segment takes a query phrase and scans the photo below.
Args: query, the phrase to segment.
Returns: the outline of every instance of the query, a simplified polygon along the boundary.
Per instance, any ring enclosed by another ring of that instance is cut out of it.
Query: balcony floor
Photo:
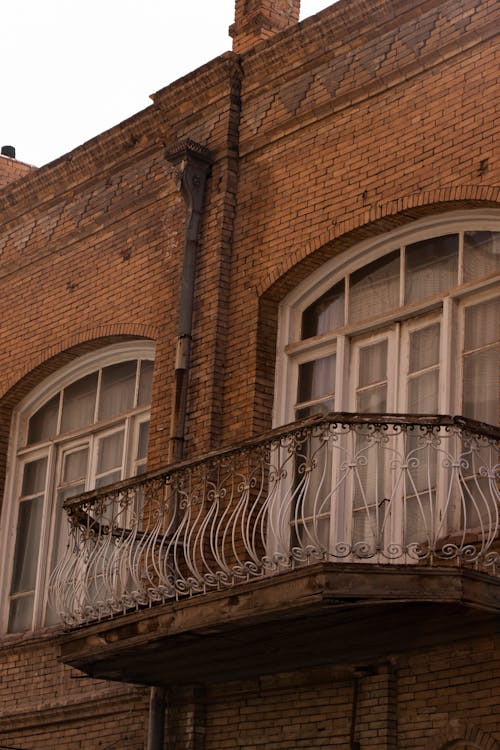
[[[473,571],[450,567],[434,568],[394,565],[319,563],[276,576],[264,578],[223,591],[158,605],[79,628],[61,636],[61,660],[97,678],[154,685],[174,685],[231,680],[324,664],[365,663],[416,648],[423,648],[477,634],[486,635],[494,632],[500,611],[500,579]]]

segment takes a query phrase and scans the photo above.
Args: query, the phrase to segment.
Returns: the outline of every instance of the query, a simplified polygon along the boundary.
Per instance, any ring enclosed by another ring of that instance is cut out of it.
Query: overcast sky
[[[227,30],[233,20],[235,0],[8,0],[2,6],[2,40],[0,44],[0,145],[14,145],[18,159],[39,166],[51,161],[150,104],[149,95],[232,47]],[[301,20],[332,4],[332,0],[301,0]]]

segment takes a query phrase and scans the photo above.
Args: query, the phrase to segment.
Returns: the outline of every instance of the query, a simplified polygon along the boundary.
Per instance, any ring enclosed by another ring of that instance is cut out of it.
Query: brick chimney
[[[300,0],[236,0],[235,11],[235,22],[229,27],[229,32],[233,39],[233,50],[237,53],[244,53],[262,40],[267,39],[297,23],[299,19],[300,5]]]

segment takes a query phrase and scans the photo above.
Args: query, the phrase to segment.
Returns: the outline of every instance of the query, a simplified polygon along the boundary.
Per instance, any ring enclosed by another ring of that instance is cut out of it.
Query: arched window
[[[281,310],[274,423],[279,425],[317,412],[340,411],[372,413],[458,414],[487,423],[499,424],[500,217],[489,211],[454,214],[419,222],[375,240],[365,241],[339,258],[335,258],[313,274],[286,298]]]
[[[409,224],[402,229],[363,242],[319,268],[284,300],[280,309],[274,426],[317,414],[340,411],[361,414],[459,415],[498,426],[500,403],[500,214],[488,211],[470,211],[443,215]],[[373,555],[378,548],[408,550],[413,543],[433,545],[437,538],[460,529],[489,528],[496,511],[482,485],[478,485],[480,501],[474,496],[472,478],[447,475],[446,461],[430,450],[410,431],[405,450],[411,461],[403,460],[403,443],[393,441],[385,452],[367,433],[331,444],[318,436],[298,459],[297,475],[286,488],[274,525],[284,540],[283,545],[344,555],[343,549]],[[401,485],[389,454],[398,456]]]
[[[2,536],[4,553],[2,590],[8,594],[3,603],[2,622],[3,632],[18,632],[53,623],[56,619],[47,602],[48,579],[68,541],[62,504],[68,498],[94,488],[110,484],[145,471],[146,467],[154,350],[152,342],[126,342],[102,349],[74,361],[43,382],[19,406],[14,415],[9,460],[10,470],[6,485],[6,501]]]

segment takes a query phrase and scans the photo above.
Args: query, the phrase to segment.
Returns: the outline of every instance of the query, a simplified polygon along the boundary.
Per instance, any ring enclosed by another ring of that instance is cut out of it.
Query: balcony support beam
[[[148,684],[185,685],[231,679],[250,670],[255,674],[277,672],[317,665],[321,660],[340,665],[355,653],[361,664],[414,647],[426,647],[477,631],[486,634],[492,629],[500,611],[500,580],[491,576],[454,567],[387,566],[331,563],[322,563],[240,585],[237,591],[221,591],[164,604],[92,625],[61,637],[62,661],[95,677]],[[313,620],[315,637],[310,639]]]

